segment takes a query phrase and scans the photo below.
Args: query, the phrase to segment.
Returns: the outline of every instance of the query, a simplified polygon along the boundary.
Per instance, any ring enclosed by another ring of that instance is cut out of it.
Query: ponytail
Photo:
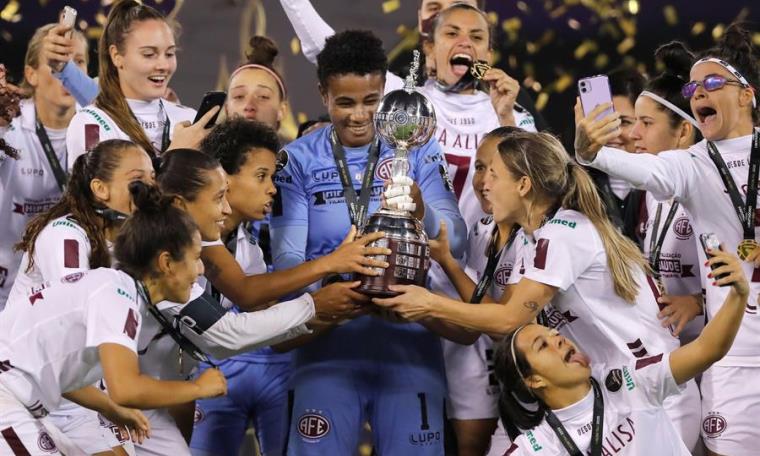
[[[519,132],[513,134],[501,142],[498,147],[499,153],[506,166],[514,176],[525,176],[529,177],[536,192],[552,200],[556,206],[578,211],[588,217],[599,234],[605,249],[608,267],[614,284],[614,289],[617,295],[629,302],[634,302],[639,289],[635,274],[637,268],[648,273],[649,267],[638,247],[616,229],[606,214],[603,203],[588,173],[572,161],[560,142],[550,134],[540,133]]]
[[[98,44],[99,68],[99,82],[100,90],[95,101],[95,105],[107,113],[121,130],[134,142],[142,147],[151,157],[155,157],[155,149],[142,127],[134,116],[121,89],[118,71],[111,58],[109,49],[112,45],[116,47],[120,53],[124,53],[124,43],[133,23],[151,20],[167,21],[161,13],[149,6],[141,4],[134,0],[124,0],[115,4],[110,11],[101,37]]]
[[[53,220],[69,214],[86,233],[91,246],[91,251],[89,259],[90,268],[109,267],[111,263],[104,230],[113,222],[105,220],[96,213],[96,206],[101,205],[95,198],[90,187],[91,180],[98,179],[107,182],[112,181],[115,169],[119,166],[124,151],[138,146],[129,141],[115,139],[101,142],[91,152],[77,157],[63,195],[60,200],[47,211],[35,217],[27,226],[20,242],[15,245],[15,250],[27,253],[29,260],[27,272],[31,271],[34,265],[35,243],[42,230]]]

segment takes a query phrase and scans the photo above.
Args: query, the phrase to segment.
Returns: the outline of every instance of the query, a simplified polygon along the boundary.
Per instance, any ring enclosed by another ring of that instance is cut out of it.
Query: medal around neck
[[[424,286],[430,264],[430,250],[428,246],[428,239],[421,222],[409,212],[383,208],[370,216],[362,231],[362,235],[383,230],[387,237],[374,242],[371,246],[385,247],[391,250],[391,255],[376,256],[376,259],[390,263],[387,269],[377,269],[384,274],[377,276],[358,275],[357,279],[362,281],[358,291],[371,296],[384,297],[393,296],[397,294],[389,289],[389,285],[415,285]],[[419,52],[415,51],[413,64],[403,89],[390,92],[384,97],[379,106],[374,119],[376,132],[383,141],[396,149],[392,165],[391,175],[395,177],[407,176],[409,171],[408,153],[410,149],[424,145],[432,136],[435,130],[436,120],[434,109],[431,102],[415,89],[415,76],[419,66]]]

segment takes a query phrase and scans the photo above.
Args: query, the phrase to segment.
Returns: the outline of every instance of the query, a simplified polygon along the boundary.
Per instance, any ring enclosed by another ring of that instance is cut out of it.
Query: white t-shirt
[[[119,344],[136,353],[137,347],[136,341],[144,317],[145,305],[138,297],[134,279],[122,272],[105,268],[66,275],[51,285],[30,291],[29,295],[14,299],[0,317],[0,360],[9,362],[14,368],[0,374],[0,381],[27,407],[39,403],[49,410],[55,410],[60,402],[62,393],[72,391],[91,384],[103,378],[97,346],[107,343]]]
[[[686,456],[690,455],[665,411],[663,401],[670,396],[678,394],[683,390],[674,381],[669,363],[669,354],[661,354],[609,368],[604,365],[592,366],[592,375],[599,384],[604,402],[604,418],[602,442],[602,455],[659,456]],[[594,394],[592,388],[582,400],[572,405],[554,412],[582,453],[588,454],[591,441]],[[533,455],[559,456],[569,454],[545,419],[541,424],[518,437],[504,455]]]
[[[640,286],[636,301],[630,304],[615,293],[612,278],[608,268],[606,251],[596,228],[586,216],[574,210],[560,209],[550,220],[530,236],[525,236],[521,246],[518,238],[518,271],[511,276],[509,282],[516,283],[523,277],[558,288],[558,292],[545,311],[551,325],[578,343],[584,352],[596,363],[616,364],[625,363],[633,357],[641,358],[655,354],[669,352],[679,347],[679,341],[666,329],[662,328],[657,316],[659,309],[655,296],[651,279],[641,270],[634,273]]]
[[[88,145],[93,148],[97,143],[110,139],[119,139],[130,140],[126,133],[122,131],[107,113],[94,105],[89,105],[78,112],[72,120],[67,131],[66,141],[68,153],[68,168],[72,168],[77,157],[85,153]],[[161,99],[157,99],[149,102],[129,99],[127,101],[132,111],[145,131],[148,138],[156,150],[161,150],[164,125],[167,118],[170,122],[170,139],[178,123],[185,121],[191,121],[195,118],[196,110]],[[95,128],[98,133],[98,139],[91,144],[87,144],[87,136],[86,129]]]
[[[492,216],[482,218],[469,229],[467,255],[465,271],[477,285],[483,275],[488,261],[487,252],[496,226]],[[516,254],[517,235],[511,246],[502,250],[487,294],[496,300],[500,299],[507,285],[514,266]]]
[[[643,154],[631,154],[604,146],[592,164],[595,168],[630,181],[634,186],[651,192],[654,198],[661,201],[673,198],[679,201],[691,215],[696,236],[703,233],[715,233],[728,250],[734,252],[742,238],[742,229],[728,194],[716,168],[707,152],[706,141],[702,140],[685,151],[681,150],[663,152],[657,155]],[[757,336],[760,332],[760,317],[758,313],[758,301],[760,289],[760,273],[749,263],[744,262],[744,271],[750,282],[751,291],[741,326],[728,355],[715,364],[722,366],[749,366],[760,367],[760,344]],[[739,188],[746,189],[748,174],[752,135],[714,142]],[[730,287],[719,287],[706,283],[706,306],[708,318],[713,318],[727,296]],[[704,266],[705,256],[700,247],[698,251],[701,277],[706,277],[710,267]],[[760,224],[755,229],[755,239],[760,239]]]
[[[47,210],[60,199],[61,191],[36,133],[34,101],[28,99],[20,102],[20,116],[15,118],[8,127],[0,131],[4,140],[19,151],[19,159],[14,159],[6,156],[0,151],[0,230],[0,311],[3,309],[17,273],[21,259],[21,254],[12,248],[20,239],[27,224],[35,216]],[[62,168],[66,169],[67,162],[65,138],[65,130],[55,130],[44,128]]]

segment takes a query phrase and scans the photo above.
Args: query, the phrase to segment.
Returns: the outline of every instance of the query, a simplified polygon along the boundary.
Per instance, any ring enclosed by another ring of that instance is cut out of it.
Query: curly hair
[[[336,34],[326,40],[325,47],[317,56],[317,74],[319,82],[322,87],[327,87],[328,78],[332,76],[350,74],[365,75],[379,72],[384,77],[388,67],[388,60],[381,40],[369,30],[348,30]]]
[[[234,118],[218,124],[202,142],[200,148],[202,152],[216,158],[221,164],[226,173],[230,175],[236,175],[247,160],[247,153],[253,149],[265,149],[275,153],[280,149],[280,143],[275,131],[263,123],[239,118]]]

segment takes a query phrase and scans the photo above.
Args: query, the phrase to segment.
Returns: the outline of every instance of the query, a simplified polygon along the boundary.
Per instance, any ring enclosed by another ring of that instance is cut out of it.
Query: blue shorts
[[[283,454],[287,440],[288,402],[287,386],[292,370],[289,363],[256,363],[228,359],[218,364],[227,379],[228,392],[226,396],[196,401],[195,421],[190,448],[194,455],[213,454],[236,455],[239,451],[249,422],[253,422],[262,454],[268,456],[278,456]]]
[[[355,362],[350,366],[333,363],[322,363],[299,367],[293,375],[291,387],[294,391],[287,455],[347,455],[356,453],[363,423],[368,421],[371,425],[375,450],[379,456],[430,455],[444,455],[443,438],[445,381],[441,372],[421,367],[394,368],[393,364],[363,363]]]

